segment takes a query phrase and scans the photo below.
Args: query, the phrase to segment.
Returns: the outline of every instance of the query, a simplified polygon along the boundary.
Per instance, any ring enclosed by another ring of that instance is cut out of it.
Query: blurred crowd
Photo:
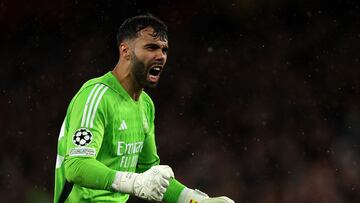
[[[337,203],[360,202],[360,82],[359,56],[360,38],[360,4],[356,1],[301,1],[297,2],[281,0],[265,1],[196,1],[191,4],[178,2],[160,1],[155,5],[138,1],[116,2],[63,1],[53,4],[38,0],[40,6],[6,1],[0,4],[1,41],[0,96],[2,144],[0,156],[0,193],[4,202],[50,202],[53,194],[54,171],[58,133],[68,104],[72,97],[86,80],[104,74],[115,66],[118,56],[115,38],[117,27],[125,18],[141,13],[150,12],[167,22],[169,29],[170,52],[167,65],[157,89],[147,91],[153,98],[156,108],[156,132],[158,148],[162,163],[170,165],[174,170],[176,178],[189,187],[197,188],[213,196],[226,195],[238,202],[274,203],[279,202],[320,202]],[[129,202],[138,202],[137,198]]]

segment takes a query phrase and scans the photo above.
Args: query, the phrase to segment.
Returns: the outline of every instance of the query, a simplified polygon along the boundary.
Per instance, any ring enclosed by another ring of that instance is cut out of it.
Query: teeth
[[[149,71],[149,74],[154,76],[158,76],[160,74],[161,70],[162,67],[160,66],[154,66],[156,67],[152,67]]]

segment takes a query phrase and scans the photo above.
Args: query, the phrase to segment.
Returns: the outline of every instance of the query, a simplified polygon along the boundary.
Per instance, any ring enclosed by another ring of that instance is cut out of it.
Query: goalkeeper
[[[151,15],[141,15],[125,20],[119,28],[117,35],[117,40],[120,56],[119,61],[113,70],[100,77],[87,81],[70,102],[59,134],[55,174],[55,181],[54,202],[115,202],[126,203],[130,194],[151,201],[163,201],[169,203],[234,203],[231,199],[224,197],[211,198],[199,191],[187,188],[175,179],[172,169],[165,165],[159,165],[160,161],[155,144],[154,123],[154,105],[150,97],[144,92],[142,88],[154,88],[157,84],[166,62],[168,49],[167,28],[162,21]]]

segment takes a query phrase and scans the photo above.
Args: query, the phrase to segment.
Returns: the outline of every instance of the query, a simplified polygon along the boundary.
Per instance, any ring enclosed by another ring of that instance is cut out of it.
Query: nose
[[[158,61],[165,62],[167,57],[167,53],[161,50],[160,50],[156,53],[155,60]]]

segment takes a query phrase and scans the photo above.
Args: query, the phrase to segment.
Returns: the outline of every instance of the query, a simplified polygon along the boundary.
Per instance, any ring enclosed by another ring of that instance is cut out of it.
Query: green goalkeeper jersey
[[[155,142],[154,127],[154,106],[152,100],[145,92],[141,93],[138,101],[134,101],[121,85],[112,73],[110,72],[101,77],[90,80],[86,82],[72,100],[67,110],[66,116],[62,125],[58,141],[57,156],[55,174],[55,181],[54,202],[126,202],[128,198],[128,194],[122,194],[111,190],[111,184],[117,171],[142,172],[159,163]],[[76,178],[77,181],[69,182],[66,178],[68,174],[80,172],[77,166],[86,168],[81,170],[82,175]],[[77,160],[92,164],[83,164]],[[96,167],[100,167],[102,169],[94,171]],[[101,177],[107,171],[106,178]],[[87,182],[79,185],[77,182]]]

